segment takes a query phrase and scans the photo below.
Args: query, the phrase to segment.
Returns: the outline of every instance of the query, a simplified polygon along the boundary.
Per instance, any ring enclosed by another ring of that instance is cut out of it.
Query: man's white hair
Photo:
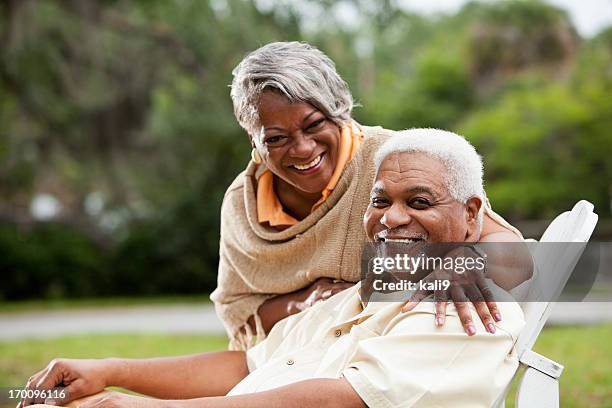
[[[235,115],[240,125],[251,135],[257,134],[261,125],[258,110],[259,99],[265,90],[274,90],[284,95],[292,102],[308,102],[339,126],[350,121],[353,100],[347,84],[336,71],[335,65],[329,57],[315,47],[303,42],[274,42],[266,45],[248,54],[232,72],[234,77],[231,86],[231,97],[233,102]]]
[[[483,201],[483,209],[485,204],[483,181],[483,165],[482,160],[472,145],[463,137],[451,132],[432,128],[416,128],[397,132],[379,148],[375,155],[376,173],[378,173],[380,167],[385,158],[391,154],[406,152],[422,152],[440,160],[444,165],[446,169],[444,181],[450,195],[459,202],[464,203],[473,196],[477,196]]]

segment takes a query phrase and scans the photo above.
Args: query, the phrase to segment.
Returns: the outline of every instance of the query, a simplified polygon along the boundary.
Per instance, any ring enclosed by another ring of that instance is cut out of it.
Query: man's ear
[[[466,232],[466,241],[478,241],[481,229],[480,221],[478,217],[483,204],[482,200],[479,197],[475,196],[467,200],[465,204],[466,212],[467,229]]]

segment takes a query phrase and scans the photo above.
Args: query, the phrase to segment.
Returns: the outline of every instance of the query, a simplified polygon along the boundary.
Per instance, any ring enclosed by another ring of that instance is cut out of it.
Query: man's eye
[[[286,138],[283,136],[273,136],[264,140],[264,144],[274,146],[278,145],[282,144],[282,143]]]
[[[311,123],[311,124],[307,126],[307,130],[310,131],[318,129],[325,121],[326,120],[322,118]]]
[[[379,208],[381,208],[387,205],[387,200],[379,197],[374,197],[371,199],[371,203],[372,207]]]
[[[412,208],[419,209],[425,209],[430,207],[431,205],[428,200],[421,198],[416,198],[410,201],[410,205]]]

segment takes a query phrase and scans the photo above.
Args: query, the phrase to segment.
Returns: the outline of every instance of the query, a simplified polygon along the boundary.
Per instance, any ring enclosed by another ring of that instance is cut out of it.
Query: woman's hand
[[[261,319],[262,327],[267,334],[277,322],[289,316],[300,312],[310,307],[319,301],[327,299],[337,293],[354,285],[354,283],[339,281],[328,278],[319,278],[307,287],[290,293],[276,296],[265,301],[259,308],[257,312]],[[247,321],[253,331],[257,331],[255,320],[252,315]]]
[[[64,404],[73,400],[89,395],[101,392],[107,386],[112,363],[108,360],[62,359],[54,359],[46,367],[29,378],[26,385],[26,390],[49,390],[55,387],[65,387],[65,398],[61,400],[50,400],[36,399],[30,398],[21,400],[17,407],[20,408],[39,403],[47,403]]]
[[[317,302],[325,300],[338,293],[353,286],[355,284],[348,282],[335,280],[323,277],[316,280],[309,286],[302,290],[302,294],[303,300],[292,301],[288,302],[287,306],[289,314],[294,314],[302,311],[312,306]]]
[[[438,327],[444,325],[448,300],[452,300],[456,308],[458,315],[466,333],[471,336],[477,332],[473,323],[469,306],[469,301],[473,304],[483,324],[489,333],[495,333],[495,321],[501,321],[501,315],[493,298],[492,293],[485,280],[486,268],[480,269],[475,268],[465,268],[465,271],[458,274],[457,270],[436,269],[423,279],[424,284],[439,282],[436,290],[420,289],[415,292],[402,308],[402,312],[407,312],[411,310],[426,297],[433,293],[436,306],[435,322]],[[470,257],[474,259],[481,256],[470,246],[460,246],[448,252],[444,257],[453,259]],[[444,281],[449,281],[447,290],[439,288]]]

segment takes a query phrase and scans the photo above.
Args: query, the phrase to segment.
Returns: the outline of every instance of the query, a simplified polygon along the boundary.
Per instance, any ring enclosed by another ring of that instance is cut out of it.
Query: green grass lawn
[[[26,312],[44,310],[80,309],[112,307],[137,306],[176,304],[200,304],[211,303],[208,293],[201,295],[152,296],[150,297],[115,297],[72,299],[51,299],[37,300],[15,301],[0,301],[0,313],[9,313]]]
[[[0,386],[19,386],[30,375],[41,368],[54,357],[70,357],[74,358],[119,356],[128,357],[141,357],[185,354],[224,349],[226,344],[225,337],[146,335],[96,335],[47,340],[37,340],[13,342],[0,342]],[[612,324],[589,327],[563,327],[547,328],[541,335],[535,348],[536,351],[566,366],[561,380],[561,407],[612,407],[612,328]],[[512,396],[508,407],[514,406]]]

